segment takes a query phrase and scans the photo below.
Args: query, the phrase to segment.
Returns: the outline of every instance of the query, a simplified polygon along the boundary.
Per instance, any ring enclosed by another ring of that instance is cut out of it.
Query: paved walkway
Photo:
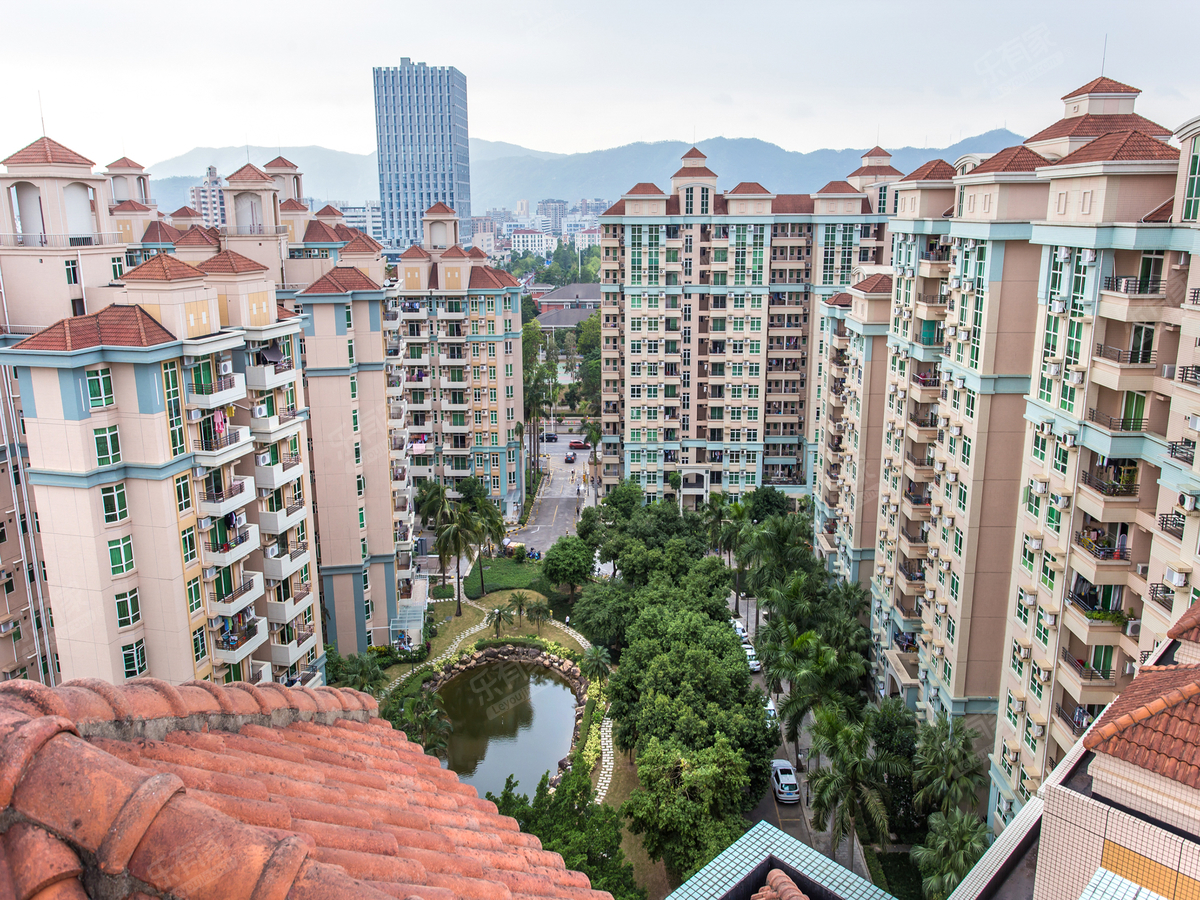
[[[612,735],[613,720],[606,714],[601,724],[601,749],[602,753],[600,774],[592,801],[598,804],[603,802],[611,785],[615,759]]]

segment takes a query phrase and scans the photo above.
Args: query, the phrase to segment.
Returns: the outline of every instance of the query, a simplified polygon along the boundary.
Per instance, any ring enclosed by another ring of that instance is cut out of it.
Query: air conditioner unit
[[[932,559],[936,559],[940,553],[939,548],[935,546],[930,546],[927,551],[927,556]]]
[[[1017,713],[1022,713],[1025,709],[1025,700],[1021,699],[1014,699],[1012,705],[1013,711]]]
[[[945,650],[944,646],[940,645],[933,645],[933,656],[938,658],[942,658],[945,654]]]
[[[247,519],[245,511],[239,511],[235,517],[235,523],[236,527],[243,527],[246,525]]]
[[[1045,732],[1045,726],[1035,723],[1033,726],[1032,733],[1035,738],[1040,738],[1044,736]]]
[[[1170,380],[1174,380],[1176,373],[1176,364],[1164,364],[1162,368],[1162,378]]]
[[[966,249],[970,250],[975,248],[977,243],[975,239],[966,239],[965,244]]]
[[[959,277],[951,277],[950,280],[950,285],[951,289],[958,289],[961,287],[962,279]]]
[[[965,387],[965,377],[961,376],[956,376],[954,379],[954,387],[957,389],[961,389]]]
[[[193,467],[192,473],[195,478],[202,478],[206,476],[208,472],[208,469],[204,467]]]
[[[939,235],[938,245],[943,247],[951,245],[952,240],[951,236],[947,234]]]
[[[1191,430],[1196,431],[1200,431],[1200,416],[1196,415],[1189,415],[1187,418],[1187,427]]]
[[[885,568],[883,565],[877,565],[876,570],[877,575],[883,575]]]
[[[260,467],[265,467],[271,465],[271,458],[269,452],[255,455],[255,464]]]
[[[943,517],[943,525],[946,527],[951,527],[954,525],[955,519],[953,515],[947,515]]]
[[[219,374],[223,376],[233,375],[233,366],[232,361],[222,361],[219,366]]]
[[[945,335],[949,338],[955,338],[957,334],[957,326],[951,326],[945,327]]]
[[[962,426],[958,424],[950,425],[950,432],[952,436],[962,436]]]
[[[936,595],[936,590],[932,587],[927,587],[924,592],[924,596],[926,600],[933,600]]]
[[[945,615],[948,611],[948,607],[946,603],[936,603],[936,609],[939,614]]]
[[[959,326],[958,330],[957,339],[961,342],[965,342],[971,340],[973,333],[973,328],[966,326]]]
[[[1050,682],[1052,678],[1053,672],[1052,668],[1043,668],[1035,667],[1036,676],[1041,683],[1046,684]]]
[[[193,356],[184,355],[183,358],[183,365],[186,367],[191,367],[196,365],[196,358]]]
[[[947,482],[953,483],[958,480],[958,472],[954,470],[949,470],[945,475]]]
[[[931,516],[935,517],[940,516],[941,512],[941,505],[931,505]]]
[[[1037,599],[1036,592],[1022,588],[1018,590],[1018,598],[1021,605],[1030,608],[1036,605]]]
[[[885,506],[889,504],[891,499],[890,494],[882,494],[880,500],[881,498],[881,503]]]
[[[1136,637],[1140,636],[1141,623],[1141,619],[1131,619],[1126,623],[1125,632],[1126,635],[1132,637]]]
[[[1026,646],[1019,646],[1019,657],[1022,659],[1029,659],[1031,654],[1031,648]]]
[[[1135,566],[1135,571],[1136,575],[1143,578],[1147,576],[1149,567],[1147,563],[1137,563]]]
[[[898,357],[901,359],[907,359],[909,356],[909,352],[907,348],[901,347],[897,352]]]
[[[944,428],[948,427],[949,423],[949,418],[946,416],[940,416],[938,420],[938,428]]]
[[[1048,435],[1052,433],[1054,424],[1053,420],[1047,420],[1039,423],[1038,430],[1043,434]]]
[[[264,499],[271,496],[273,492],[270,488],[261,487],[257,489],[259,498]]]
[[[1057,250],[1057,260],[1064,263],[1070,259],[1071,251],[1069,247],[1059,247]]]
[[[946,467],[945,461],[939,460],[935,460],[934,465],[935,471],[939,472],[943,472]]]
[[[897,385],[894,383],[889,383],[888,388],[888,393],[892,393],[892,394],[896,393],[897,389]]]
[[[890,511],[893,515],[899,511],[899,505],[893,503],[890,507]]]
[[[203,413],[202,409],[194,408],[187,411],[187,417],[189,421],[199,421],[202,417]]]
[[[912,310],[908,309],[904,309],[902,312],[902,317],[904,320],[908,320],[912,318]]]
[[[1048,492],[1048,482],[1037,480],[1031,481],[1030,489],[1033,494],[1043,495]]]
[[[1058,436],[1058,442],[1064,446],[1069,448],[1075,446],[1077,435],[1073,432],[1065,432]]]
[[[931,701],[936,701],[939,696],[939,689],[936,687],[931,687],[928,692],[928,696]]]
[[[885,586],[889,587],[893,585],[894,581],[893,576],[885,576],[884,581]]]
[[[1186,511],[1191,512],[1196,510],[1197,506],[1197,496],[1190,494],[1180,494],[1179,499],[1179,505]]]
[[[278,579],[266,578],[264,581],[265,587],[268,589],[272,589],[278,586],[282,581]]]
[[[1137,663],[1130,661],[1125,663],[1123,670],[1123,675],[1135,675],[1137,672]]]
[[[279,548],[277,544],[272,543],[264,549],[264,556],[268,558],[276,558],[279,553]]]
[[[1164,577],[1167,582],[1177,587],[1183,587],[1187,585],[1188,581],[1188,573],[1181,571],[1177,571],[1169,565],[1166,568]]]
[[[1066,303],[1062,300],[1051,300],[1049,304],[1050,313],[1054,315],[1061,315],[1066,313]]]
[[[212,580],[216,578],[219,570],[215,565],[204,569],[202,574],[205,580]]]
[[[951,567],[951,560],[947,559],[943,559],[940,564],[943,571],[949,571]]]
[[[1082,385],[1084,382],[1084,371],[1081,369],[1070,369],[1066,374],[1065,379],[1068,384],[1073,385]]]
[[[1013,801],[1008,798],[1001,798],[1001,811],[1006,814],[1010,813],[1012,811]],[[1010,761],[1015,762],[1019,759],[1019,750],[1009,750],[1009,757]]]
[[[1056,627],[1057,623],[1058,613],[1046,613],[1044,619],[1045,617],[1046,624],[1050,627]]]
[[[1039,536],[1027,535],[1025,537],[1025,543],[1028,548],[1033,551],[1041,551],[1043,544],[1043,538]]]
[[[1057,509],[1061,510],[1068,509],[1070,506],[1071,499],[1070,495],[1064,494],[1056,493],[1051,496],[1051,504]]]
[[[265,418],[268,414],[268,407],[264,404],[258,404],[253,406],[252,415],[255,418]]]
[[[1083,249],[1081,252],[1082,262],[1086,265],[1092,265],[1096,263],[1097,255],[1096,250],[1092,249]]]
[[[1061,374],[1062,366],[1058,363],[1049,363],[1046,367],[1046,374],[1051,377],[1056,377]]]
[[[199,528],[202,530],[207,530],[211,528],[213,524],[212,518],[207,516],[199,518],[197,523]]]

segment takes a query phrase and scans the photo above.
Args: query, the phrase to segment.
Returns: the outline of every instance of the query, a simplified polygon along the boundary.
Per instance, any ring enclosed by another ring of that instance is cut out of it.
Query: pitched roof
[[[93,314],[62,319],[40,332],[14,345],[14,349],[65,352],[100,346],[148,347],[175,341],[175,337],[139,305],[110,305]]]
[[[264,168],[288,168],[297,169],[298,166],[280,155],[264,165]]]
[[[725,192],[726,196],[733,195],[770,195],[771,192],[760,184],[755,182],[741,182],[731,190]]]
[[[171,218],[183,217],[194,218],[203,218],[201,213],[197,210],[189,206],[185,205],[170,214]]]
[[[809,900],[808,896],[801,891],[787,874],[778,868],[772,868],[767,874],[765,884],[751,896],[751,900]]]
[[[0,745],[14,772],[1,796],[9,825],[0,849],[0,888],[6,897],[86,897],[85,885],[115,883],[182,900],[349,897],[378,900],[394,897],[602,900],[610,895],[591,890],[587,876],[566,869],[561,859],[448,770],[376,715],[377,701],[350,689],[194,682],[173,686],[151,677],[116,687],[91,679],[52,689],[25,679],[6,683],[0,693]]]
[[[341,240],[337,234],[329,225],[324,222],[313,219],[308,222],[306,228],[302,241],[305,243],[339,243]]]
[[[94,165],[92,161],[47,137],[41,137],[0,162],[4,165],[37,165],[42,164],[80,166],[90,167]]]
[[[601,286],[597,283],[571,283],[557,288],[541,297],[541,301],[547,301],[592,300],[602,300]]]
[[[867,166],[862,166],[850,173],[847,177],[877,176],[882,175],[899,175],[903,173],[889,165],[869,165]]]
[[[1142,217],[1141,222],[1148,223],[1168,223],[1172,220],[1174,198],[1172,196]]]
[[[1063,101],[1092,93],[1129,93],[1140,94],[1141,90],[1102,76],[1097,78],[1062,97]]]
[[[830,182],[814,194],[820,195],[823,194],[860,194],[861,192],[844,180]]]
[[[719,177],[706,166],[683,166],[672,176],[673,178],[686,177],[714,178]]]
[[[826,298],[824,302],[830,305],[842,307],[850,307],[853,299],[849,293],[843,292],[838,292]]]
[[[144,169],[144,167],[125,156],[122,157],[108,164],[105,168],[110,169],[120,168],[125,169]]]
[[[968,174],[1032,172],[1039,167],[1049,165],[1049,161],[1035,152],[1022,145],[1017,145],[999,151],[984,161]]]
[[[469,288],[474,289],[500,289],[519,286],[519,282],[509,273],[486,266],[472,266],[470,275]]]
[[[1200,604],[1192,604],[1169,630],[1167,634],[1171,639],[1200,643]]]
[[[455,244],[440,254],[442,259],[463,259],[468,258],[466,253],[460,245]]]
[[[1172,666],[1144,666],[1139,673],[1108,707],[1084,739],[1086,749],[1112,756],[1194,788],[1200,786],[1200,665],[1176,665]]]
[[[625,211],[625,202],[622,198],[611,205],[602,215],[623,215]]]
[[[280,203],[280,211],[291,211],[308,212],[308,207],[304,203],[294,198],[290,198]]]
[[[814,202],[811,195],[801,194],[781,194],[776,196],[772,203],[772,209],[774,213],[783,214],[810,214],[814,212]]]
[[[403,251],[400,255],[400,259],[414,259],[427,260],[431,258],[431,254],[419,245],[413,244]]]
[[[228,182],[239,181],[265,181],[269,182],[273,181],[270,175],[252,164],[247,163],[225,178]]]
[[[435,203],[425,211],[425,215],[435,214],[436,215],[454,215],[455,211],[443,202],[439,201]]]
[[[887,274],[875,274],[851,286],[853,290],[857,291],[864,294],[890,294],[892,290],[893,282],[892,276]]]
[[[172,281],[193,278],[203,278],[204,272],[168,253],[158,253],[136,267],[125,271],[121,281]]]
[[[488,257],[486,253],[479,248],[472,246],[466,255],[473,259],[487,259]]]
[[[130,199],[126,199],[115,204],[110,210],[110,212],[146,212],[150,210],[150,207],[137,201]]]
[[[1143,132],[1134,129],[1104,134],[1057,161],[1054,165],[1069,165],[1077,163],[1139,160],[1179,160],[1179,150]]]
[[[141,240],[142,244],[172,244],[181,237],[182,233],[179,229],[160,220],[156,219],[149,222]]]
[[[327,204],[316,212],[314,216],[321,217],[342,217],[342,212],[331,204]]]
[[[1116,131],[1127,130],[1137,130],[1160,137],[1169,137],[1173,132],[1137,114],[1089,115],[1062,119],[1025,140],[1026,144],[1070,136],[1075,137],[1094,137]]]
[[[593,308],[558,308],[541,313],[535,318],[541,326],[547,328],[572,328],[580,322],[585,321],[598,311]]]
[[[860,157],[884,157],[891,158],[892,154],[877,145],[869,150],[861,154]]]
[[[267,266],[231,250],[225,250],[197,264],[197,268],[207,274],[240,274],[267,271]]]
[[[660,195],[665,193],[652,183],[637,183],[625,194],[636,195]]]
[[[706,155],[704,154],[694,146],[682,155],[682,159],[707,159]]]
[[[943,159],[935,159],[927,162],[899,180],[903,182],[920,181],[950,181],[956,173],[954,167]]]
[[[285,307],[277,305],[277,320],[283,320],[296,317],[300,314],[292,310],[289,310]]]
[[[211,234],[209,230],[199,225],[193,225],[174,242],[175,248],[188,247],[208,247],[219,246],[219,239]]]
[[[332,269],[304,290],[301,294],[342,294],[354,291],[377,291],[381,287],[357,268],[340,266]]]
[[[367,253],[374,254],[380,249],[380,245],[364,235],[355,232],[350,238],[340,249],[339,253]]]

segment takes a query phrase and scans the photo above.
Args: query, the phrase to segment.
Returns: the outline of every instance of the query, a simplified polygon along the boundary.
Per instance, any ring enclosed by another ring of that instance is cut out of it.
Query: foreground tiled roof
[[[875,274],[851,286],[853,290],[866,294],[890,294],[892,290],[893,282],[892,276],[887,274]]]
[[[203,218],[202,214],[197,210],[189,206],[185,205],[176,210],[170,214],[171,218],[185,217],[186,218]]]
[[[381,287],[357,268],[340,266],[332,269],[304,290],[302,294],[342,294],[354,291],[378,291]]]
[[[308,207],[302,202],[294,198],[289,198],[280,204],[280,211],[297,212],[308,212]]]
[[[488,257],[486,253],[479,248],[472,246],[466,255],[473,259],[487,259]]]
[[[1175,666],[1144,666],[1134,679],[1106,709],[1084,740],[1086,749],[1112,756],[1194,788],[1200,787],[1200,665],[1179,665]]]
[[[1168,637],[1173,639],[1200,643],[1200,604],[1192,604],[1168,631]]]
[[[199,225],[193,225],[174,242],[175,248],[194,247],[210,247],[219,246],[219,239],[211,234],[209,230]]]
[[[1141,221],[1148,223],[1169,223],[1172,217],[1174,197],[1171,197],[1142,217]]]
[[[629,195],[660,195],[665,193],[652,183],[636,183],[630,190],[625,193]]]
[[[339,243],[341,240],[333,229],[325,222],[314,219],[307,223],[302,242],[307,243]]]
[[[173,244],[183,235],[180,230],[160,220],[156,219],[149,223],[141,239],[142,244]]]
[[[432,214],[439,215],[454,215],[455,211],[443,202],[438,201],[425,211],[426,215]]]
[[[808,896],[801,891],[787,874],[778,868],[770,870],[767,875],[766,882],[761,889],[752,895],[751,900],[809,900]]]
[[[472,266],[469,284],[469,289],[502,289],[519,286],[519,282],[509,273],[486,266]]]
[[[238,169],[226,178],[227,182],[240,181],[250,181],[273,182],[271,176],[252,164],[248,163]]]
[[[815,193],[816,195],[829,194],[857,194],[861,193],[858,189],[843,180],[832,181]]]
[[[671,177],[675,178],[684,177],[713,178],[719,177],[706,166],[683,166]]]
[[[13,349],[66,352],[101,346],[148,347],[175,341],[175,337],[139,305],[111,305],[89,315],[62,319],[37,334],[15,344]],[[0,707],[3,707],[3,694],[0,690]]]
[[[264,169],[269,168],[286,168],[297,169],[298,166],[280,155],[264,165]]]
[[[197,268],[207,274],[240,274],[267,271],[269,267],[231,250],[225,250],[197,264]]]
[[[41,164],[83,166],[92,167],[94,162],[47,137],[42,137],[1,161],[2,165],[37,165]]]
[[[168,253],[158,253],[145,262],[134,268],[126,271],[122,277],[122,281],[170,281],[193,278],[202,278],[204,274],[201,270],[187,263]]]
[[[985,160],[968,174],[1033,172],[1036,168],[1049,165],[1049,161],[1035,152],[1024,146],[1018,145],[1001,150]]]
[[[1054,165],[1069,165],[1077,163],[1118,161],[1165,160],[1179,160],[1179,150],[1144,132],[1134,130],[1106,133],[1057,161]]]
[[[900,182],[923,181],[950,181],[956,173],[954,167],[943,159],[935,159],[929,161],[901,179]]]
[[[726,196],[735,195],[769,195],[771,192],[760,184],[755,182],[741,182],[731,190],[726,192]]]
[[[776,196],[772,203],[773,212],[779,214],[810,214],[814,212],[814,201],[811,195],[801,194],[781,194]]]
[[[124,156],[108,164],[106,169],[144,169],[144,167],[125,156]]]
[[[686,152],[682,157],[684,159],[707,159],[706,155],[693,146],[693,147]]]
[[[1135,88],[1105,77],[1101,76],[1062,97],[1063,101],[1091,93],[1130,93],[1137,94],[1141,93],[1140,89]]]
[[[1137,114],[1112,114],[1110,115],[1084,115],[1062,119],[1038,133],[1026,139],[1025,144],[1071,136],[1078,137],[1093,137],[1120,130],[1138,130],[1160,137],[1169,137],[1173,132]]]
[[[148,212],[150,207],[135,200],[131,199],[127,199],[118,202],[111,208],[110,212]]]
[[[419,245],[413,244],[403,251],[400,255],[400,259],[406,259],[427,260],[431,258],[431,254]]]
[[[453,900],[457,898],[600,900],[610,895],[590,890],[587,876],[566,870],[559,855],[542,850],[540,843],[416,745],[376,717],[377,701],[354,690],[195,682],[174,686],[155,679],[138,679],[119,688],[90,678],[53,689],[21,679],[0,686],[0,739],[6,776],[0,784],[0,797],[9,824],[0,847],[0,886],[7,897],[159,896],[193,900],[329,898]]]
[[[890,165],[871,165],[869,166],[862,166],[850,173],[847,177],[876,176],[899,175],[904,174]]]

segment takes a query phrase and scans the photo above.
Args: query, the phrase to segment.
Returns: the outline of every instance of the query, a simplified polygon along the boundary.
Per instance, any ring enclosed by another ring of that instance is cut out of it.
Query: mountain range
[[[682,155],[692,145],[680,141],[642,142],[590,152],[563,154],[533,150],[512,143],[470,139],[472,210],[477,216],[494,207],[514,208],[519,199],[536,200],[552,197],[574,202],[583,197],[615,200],[637,182],[652,181],[666,190]],[[358,203],[378,197],[378,174],[375,153],[358,154],[321,147],[244,147],[198,148],[151,166],[152,188],[160,209],[171,210],[188,202],[187,187],[199,183],[209,164],[225,175],[249,161],[260,165],[281,154],[296,163],[304,174],[306,194],[323,199]],[[810,193],[858,168],[864,149],[823,149],[807,152],[789,151],[760,139],[717,137],[696,144],[708,157],[707,165],[719,175],[718,189],[727,190],[742,181],[757,181],[776,193]],[[900,148],[892,150],[892,165],[905,173],[936,157],[952,162],[967,152],[990,153],[1022,142],[1020,135],[998,128],[943,148]]]

